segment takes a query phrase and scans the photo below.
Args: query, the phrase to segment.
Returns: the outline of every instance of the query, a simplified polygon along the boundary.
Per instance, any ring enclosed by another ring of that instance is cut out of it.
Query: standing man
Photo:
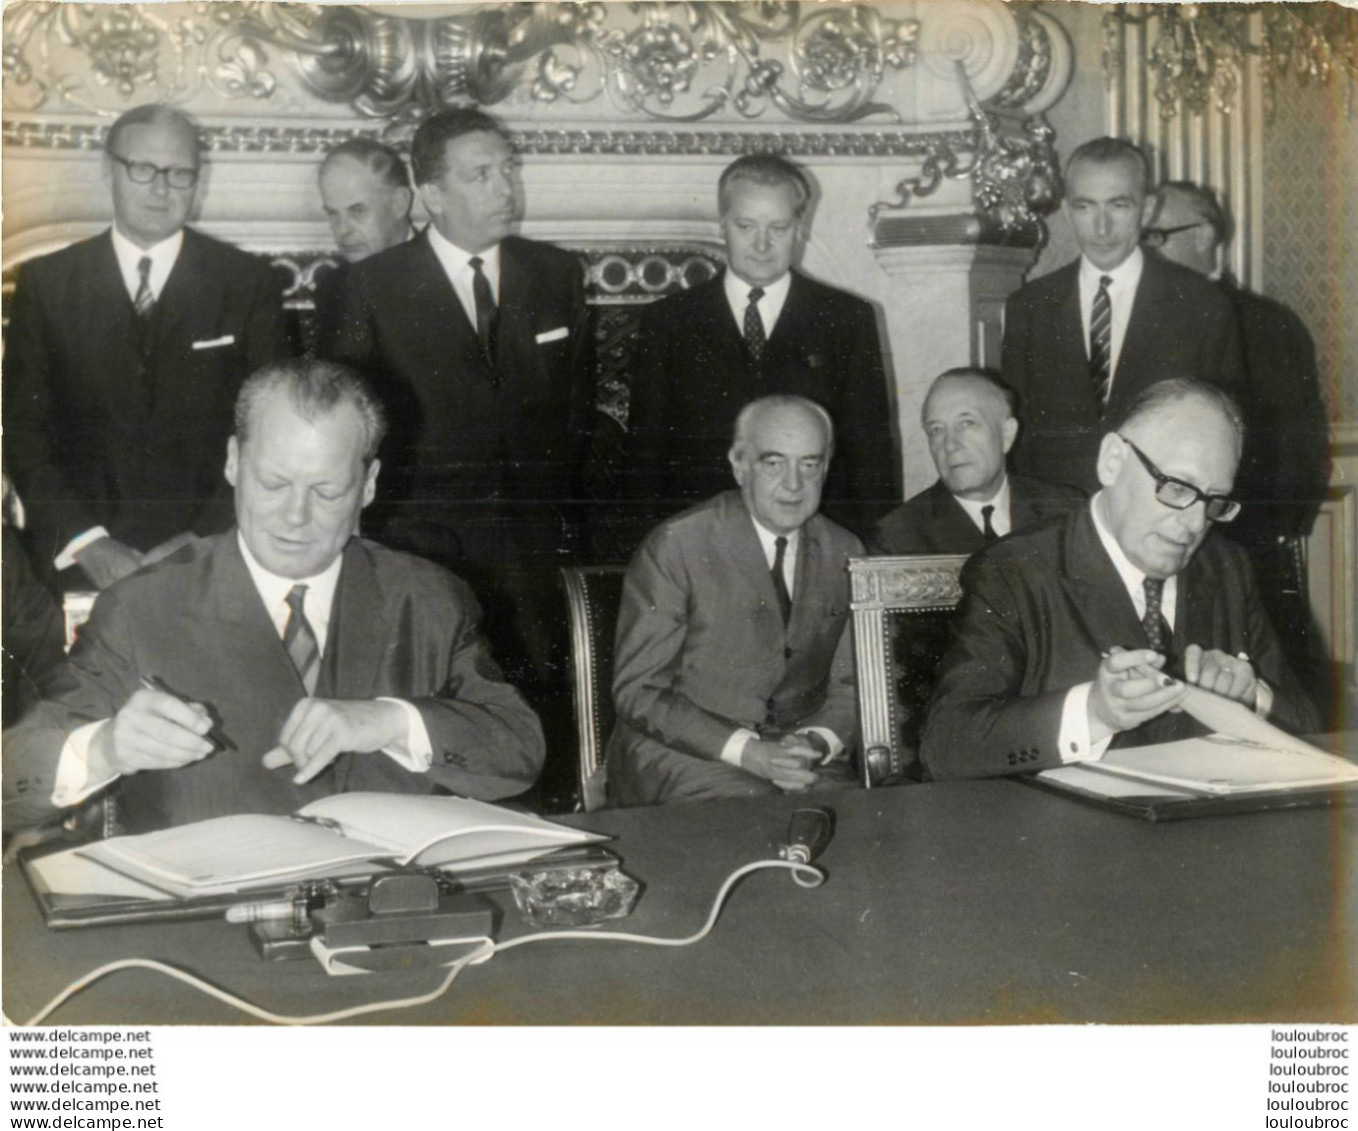
[[[899,463],[892,441],[890,400],[874,310],[866,301],[809,278],[792,267],[803,242],[811,188],[801,169],[777,155],[761,154],[737,158],[722,174],[717,187],[720,223],[728,261],[724,274],[644,309],[632,381],[628,428],[633,495],[670,508],[706,498],[723,487],[720,469],[738,411],[753,398],[777,392],[814,399],[829,411],[838,428],[840,456],[824,489],[832,513],[862,530],[898,499]]]
[[[354,372],[324,361],[291,361],[267,366],[246,380],[236,406],[236,426],[226,450],[225,478],[233,490],[237,529],[195,542],[101,595],[62,672],[45,690],[47,699],[4,737],[5,820],[38,820],[118,781],[119,819],[134,833],[232,813],[289,813],[323,795],[360,790],[427,793],[436,785],[473,797],[495,799],[527,789],[542,764],[543,742],[537,720],[515,690],[504,682],[478,631],[478,606],[467,585],[438,566],[355,537],[360,513],[373,498],[380,465],[375,457],[385,426],[381,406]]]
[[[392,409],[393,430],[385,461],[395,489],[385,494],[376,528],[384,540],[458,568],[487,605],[487,632],[515,682],[564,689],[566,627],[556,570],[575,554],[583,523],[582,474],[595,409],[593,353],[579,261],[559,248],[509,235],[520,205],[518,161],[497,122],[478,110],[460,109],[437,113],[420,124],[411,153],[415,182],[432,222],[418,237],[350,266],[341,320],[319,349],[322,355],[350,363],[370,375]]]
[[[181,112],[147,104],[127,111],[112,124],[106,140],[102,172],[112,194],[114,221],[109,232],[24,264],[14,296],[5,357],[4,407],[6,463],[26,508],[35,560],[60,572],[66,587],[106,587],[164,552],[178,536],[220,529],[230,522],[230,505],[221,487],[219,456],[231,431],[232,404],[242,381],[255,367],[289,352],[280,288],[265,261],[185,227],[199,183],[200,161],[197,128]]]
[[[757,796],[851,783],[847,752],[855,743],[855,684],[849,625],[847,559],[862,550],[857,537],[817,513],[834,446],[831,420],[823,408],[805,398],[776,394],[754,401],[739,412],[728,460],[739,485],[663,523],[648,536],[627,570],[618,624],[613,691],[618,720],[607,750],[608,795],[620,805],[639,805],[732,796]]]
[[[1292,674],[1260,601],[1247,554],[1213,527],[1233,520],[1241,506],[1231,496],[1241,450],[1243,423],[1237,406],[1216,388],[1192,381],[1166,379],[1143,390],[1103,438],[1096,465],[1101,491],[1065,519],[1011,537],[972,558],[963,571],[961,616],[925,721],[921,757],[933,780],[1024,773],[1100,758],[1111,742],[1132,747],[1201,734],[1202,726],[1178,708],[1189,683],[1245,703],[1280,726],[1303,733],[1317,729],[1318,717]]]
[[[1167,374],[1193,378],[1228,389],[1238,385],[1242,368],[1238,328],[1232,306],[1216,288],[1195,273],[1142,252],[1139,239],[1156,206],[1148,188],[1149,169],[1142,151],[1126,141],[1104,136],[1077,147],[1066,166],[1064,208],[1082,252],[1078,261],[1018,289],[1006,303],[1002,364],[1004,381],[1017,393],[1025,428],[1015,450],[1015,468],[1022,473],[1095,491],[1094,469],[1105,416],[1118,417],[1143,389]]]
[[[322,276],[316,288],[317,335],[326,340],[334,336],[347,266],[414,237],[410,219],[413,195],[405,162],[395,150],[368,137],[354,137],[341,142],[329,151],[319,170],[319,188],[325,215],[344,263]]]
[[[1014,415],[1012,394],[989,370],[957,367],[940,375],[931,386],[922,409],[922,424],[940,480],[887,515],[877,525],[868,541],[870,554],[970,554],[1012,532],[1068,511],[1085,497],[1077,488],[1009,474],[1005,459],[1019,432],[1019,423]]]
[[[1143,245],[1213,281],[1235,308],[1244,346],[1245,382],[1238,394],[1249,426],[1235,493],[1246,506],[1230,532],[1233,539],[1250,549],[1263,597],[1296,669],[1307,674],[1308,685],[1323,686],[1326,665],[1307,598],[1305,581],[1295,557],[1296,540],[1308,536],[1329,484],[1329,439],[1313,340],[1299,317],[1281,302],[1242,289],[1224,270],[1223,254],[1231,234],[1230,221],[1210,190],[1187,182],[1172,182],[1161,186],[1154,226],[1143,232]]]

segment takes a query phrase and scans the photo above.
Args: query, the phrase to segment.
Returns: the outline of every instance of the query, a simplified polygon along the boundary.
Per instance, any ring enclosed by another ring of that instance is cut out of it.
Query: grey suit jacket
[[[433,745],[433,761],[428,774],[410,773],[384,754],[344,754],[308,785],[294,786],[288,769],[266,770],[260,764],[305,690],[246,568],[234,531],[199,541],[101,593],[63,672],[45,700],[4,737],[6,820],[50,816],[49,800],[63,739],[73,728],[115,715],[146,676],[159,676],[176,694],[207,706],[234,749],[223,749],[188,767],[132,774],[119,783],[120,810],[131,832],[240,812],[288,813],[320,796],[351,790],[427,792],[436,784],[469,796],[492,799],[520,792],[536,779],[545,751],[538,719],[513,688],[504,683],[478,632],[479,607],[464,582],[434,564],[355,538],[345,550],[316,696],[341,699],[401,698],[419,709]]]
[[[858,539],[820,514],[802,528],[790,623],[784,626],[768,566],[752,521],[738,492],[730,490],[667,521],[649,535],[629,566],[624,585],[615,652],[613,693],[619,719],[606,753],[611,790],[645,778],[673,758],[717,759],[736,728],[783,734],[807,726],[828,727],[852,749],[855,732],[855,684],[849,628],[848,557],[862,552]]]
[[[877,524],[868,540],[869,553],[892,555],[969,554],[985,548],[984,535],[943,482],[939,480],[892,511]],[[1066,484],[1050,483],[1010,474],[1010,531],[1016,533],[1049,518],[1064,514],[1085,499],[1083,492]]]

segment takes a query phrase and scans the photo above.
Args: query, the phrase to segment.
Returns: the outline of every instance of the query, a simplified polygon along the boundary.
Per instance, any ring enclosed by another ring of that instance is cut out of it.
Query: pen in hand
[[[143,688],[173,697],[181,702],[187,703],[191,702],[175,692],[159,677],[153,674],[141,676],[139,682]],[[214,723],[204,736],[210,741],[222,749],[236,751],[234,743],[220,731],[219,727]]]

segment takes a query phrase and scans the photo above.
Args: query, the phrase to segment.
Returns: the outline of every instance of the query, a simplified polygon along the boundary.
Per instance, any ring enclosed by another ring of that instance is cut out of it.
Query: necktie
[[[983,521],[983,533],[984,539],[987,544],[997,541],[999,537],[992,524],[992,516],[995,509],[994,505],[987,505],[981,508],[981,513]]]
[[[757,362],[761,361],[767,344],[763,321],[759,313],[758,304],[765,292],[761,287],[753,287],[749,293],[749,298],[744,317],[744,335],[751,357]]]
[[[771,570],[771,576],[783,620],[786,625],[790,619],[792,602],[784,571],[785,552],[788,544],[788,538],[780,536],[775,539],[775,560]]]
[[[1147,577],[1142,581],[1146,600],[1146,610],[1143,622],[1149,646],[1163,655],[1168,655],[1172,639],[1169,627],[1162,613],[1162,596],[1164,580]]]
[[[1108,289],[1112,281],[1110,276],[1100,276],[1100,284],[1092,305],[1090,328],[1090,374],[1096,396],[1101,410],[1106,408],[1111,385],[1111,304]]]
[[[494,355],[497,308],[489,281],[482,270],[483,261],[480,257],[472,256],[469,261],[473,274],[473,293],[476,315],[476,331],[484,355],[488,363],[493,364]]]
[[[283,637],[283,642],[309,696],[314,695],[318,681],[320,652],[316,636],[305,615],[304,602],[307,585],[298,584],[292,587],[286,598],[290,613]]]

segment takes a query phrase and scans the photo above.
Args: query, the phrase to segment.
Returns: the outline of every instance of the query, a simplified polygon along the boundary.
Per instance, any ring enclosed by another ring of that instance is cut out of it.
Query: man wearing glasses
[[[1190,683],[1239,701],[1288,730],[1316,731],[1320,722],[1285,661],[1276,635],[1262,608],[1246,553],[1212,529],[1237,517],[1241,505],[1231,497],[1243,439],[1241,415],[1233,400],[1211,386],[1182,378],[1157,382],[1134,399],[1102,438],[1097,461],[1098,494],[1065,520],[1013,536],[974,557],[965,568],[959,625],[928,714],[920,755],[933,780],[1024,773],[1100,758],[1111,743],[1131,746],[1189,737],[1203,728],[1177,710]]]
[[[1239,330],[1231,303],[1205,279],[1140,248],[1141,235],[1154,210],[1146,158],[1136,145],[1106,136],[1085,143],[1075,150],[1066,165],[1064,210],[1082,254],[1078,260],[1020,288],[1006,302],[1001,376],[1017,395],[1025,427],[1014,448],[1014,468],[1020,474],[1094,491],[1095,457],[1107,418],[1119,416],[1135,396],[1166,373],[1187,376],[1232,390],[1241,378]]]
[[[231,429],[232,407],[243,377],[264,363],[286,355],[288,344],[279,288],[266,262],[186,227],[200,179],[198,131],[189,119],[168,107],[147,104],[127,111],[111,125],[105,145],[102,174],[113,199],[114,226],[103,234],[24,264],[14,298],[6,344],[4,402],[5,460],[24,504],[34,559],[56,570],[65,588],[106,587],[177,546],[187,534],[223,529],[231,522],[230,500],[222,485],[219,462]]]

